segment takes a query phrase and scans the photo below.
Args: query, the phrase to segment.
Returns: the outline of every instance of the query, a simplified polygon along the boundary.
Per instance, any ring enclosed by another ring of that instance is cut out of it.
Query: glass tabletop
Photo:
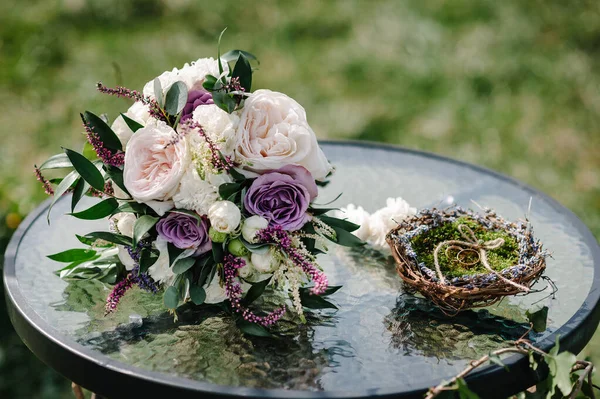
[[[418,208],[456,204],[477,210],[477,204],[494,209],[507,219],[522,219],[528,214],[538,238],[551,253],[546,272],[559,289],[553,299],[547,291],[504,299],[500,304],[448,318],[423,299],[404,292],[392,259],[367,248],[359,251],[336,248],[318,258],[333,285],[344,285],[332,298],[340,310],[319,312],[304,325],[286,330],[280,339],[243,337],[226,314],[190,307],[181,311],[178,323],[162,309],[162,297],[135,290],[127,294],[115,315],[103,316],[103,303],[111,288],[98,281],[64,282],[53,273],[60,266],[45,256],[80,245],[74,235],[108,228],[105,221],[81,221],[66,215],[70,202],[66,197],[56,204],[49,226],[42,208],[24,224],[7,252],[6,282],[9,301],[19,314],[34,314],[25,322],[49,340],[55,339],[87,361],[111,365],[133,376],[148,376],[168,387],[185,386],[191,391],[207,391],[249,396],[286,396],[282,388],[306,397],[318,392],[333,396],[358,396],[415,393],[457,373],[471,360],[516,339],[529,329],[524,313],[539,301],[549,307],[548,329],[542,334],[530,334],[530,339],[542,346],[552,342],[559,329],[563,336],[583,327],[593,332],[597,323],[597,279],[598,244],[578,219],[547,196],[493,172],[436,156],[384,146],[342,142],[323,143],[323,149],[337,170],[330,184],[320,192],[319,202],[325,203],[343,193],[332,205],[360,204],[369,212],[385,205],[386,198],[400,196]],[[589,340],[582,335],[572,349],[579,350]],[[544,281],[535,288],[544,288]]]

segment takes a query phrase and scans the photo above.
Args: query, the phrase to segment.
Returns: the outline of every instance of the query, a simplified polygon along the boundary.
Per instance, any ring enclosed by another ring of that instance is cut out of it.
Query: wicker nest
[[[530,224],[526,222],[509,222],[498,216],[494,211],[487,209],[481,215],[455,206],[445,210],[425,209],[415,216],[402,222],[398,227],[389,232],[386,238],[397,264],[396,269],[405,283],[432,301],[447,315],[455,315],[461,311],[473,308],[488,306],[509,295],[524,294],[531,292],[530,287],[539,279],[545,269],[547,252],[543,250],[540,242],[535,240]],[[481,240],[477,240],[473,232],[467,228],[459,229],[465,238],[464,242],[452,241],[444,241],[435,249],[438,251],[449,246],[460,249],[461,244],[467,251],[476,252],[486,264],[487,273],[472,274],[449,278],[442,272],[435,256],[435,265],[420,262],[411,242],[419,235],[448,223],[453,223],[464,217],[474,221],[488,231],[502,232],[515,239],[518,246],[518,263],[500,270],[492,270],[486,260],[486,248],[499,247],[503,242],[491,242],[485,243]]]

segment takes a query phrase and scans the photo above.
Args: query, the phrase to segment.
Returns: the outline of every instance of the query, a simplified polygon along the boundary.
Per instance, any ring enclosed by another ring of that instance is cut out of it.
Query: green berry
[[[216,230],[212,227],[210,227],[209,232],[209,236],[212,242],[217,243],[222,243],[226,241],[227,235],[226,233],[223,233]]]
[[[244,246],[240,239],[235,239],[231,241],[230,241],[228,245],[228,252],[235,256],[245,256],[249,254],[249,253],[248,249]]]

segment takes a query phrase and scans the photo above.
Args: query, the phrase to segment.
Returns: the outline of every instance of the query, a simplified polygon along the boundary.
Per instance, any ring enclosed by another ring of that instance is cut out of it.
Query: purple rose
[[[307,212],[310,202],[317,196],[318,190],[314,179],[306,168],[296,165],[288,165],[276,170],[272,171],[256,178],[250,187],[244,199],[244,207],[252,214],[261,216],[268,220],[271,226],[280,225],[284,230],[293,231],[302,228],[309,219]]]
[[[160,237],[173,244],[176,248],[184,249],[195,248],[197,256],[210,250],[212,246],[208,233],[207,221],[204,220],[200,221],[196,218],[190,215],[174,212],[170,212],[168,216],[160,220],[156,225],[157,232]]]
[[[187,102],[182,111],[180,122],[183,122],[188,119],[192,117],[193,112],[197,107],[201,105],[214,104],[211,93],[204,90],[192,90],[188,92],[188,97]]]

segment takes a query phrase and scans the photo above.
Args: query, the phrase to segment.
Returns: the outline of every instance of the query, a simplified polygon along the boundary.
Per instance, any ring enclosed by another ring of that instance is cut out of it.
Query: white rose
[[[366,241],[370,235],[370,214],[366,211],[360,206],[355,206],[354,204],[350,204],[346,207],[341,209],[335,213],[335,217],[343,219],[346,219],[351,222],[360,225],[360,228],[354,231],[353,234],[362,240]]]
[[[229,114],[213,104],[196,107],[192,115],[192,119],[196,122],[201,125],[207,136],[217,145],[219,149],[224,155],[228,156],[232,155],[238,143],[237,134],[237,129],[240,118],[235,113]],[[202,144],[205,144],[205,140],[201,138]]]
[[[135,223],[137,219],[133,213],[119,213],[114,216],[116,222],[116,226],[119,233],[128,237],[133,237],[133,228]]]
[[[279,265],[279,261],[274,255],[272,250],[270,250],[264,254],[258,253],[251,253],[251,261],[254,267],[258,272],[263,273],[270,273],[275,271]]]
[[[246,279],[251,276],[254,272],[255,270],[249,258],[245,257],[241,257],[245,262],[245,266],[241,267],[243,268],[238,269],[238,273],[241,278]]]
[[[135,266],[135,262],[131,257],[128,251],[125,247],[121,245],[117,245],[118,251],[118,258],[128,271],[132,270]]]
[[[304,166],[316,180],[322,180],[332,169],[324,154],[318,145],[315,134],[307,122],[305,111],[297,102],[284,94],[267,90],[257,90],[245,100],[238,129],[239,144],[236,149],[236,160],[242,163],[245,168],[258,173],[279,168],[289,164],[294,164]]]
[[[208,215],[212,227],[219,232],[224,233],[230,233],[236,230],[240,223],[241,217],[241,213],[238,207],[232,201],[219,201],[213,204],[209,210]]]
[[[173,197],[175,207],[185,209],[196,211],[199,215],[206,215],[213,204],[218,201],[219,195],[216,186],[202,179],[199,175],[193,163],[188,168],[183,176],[178,190]]]
[[[172,271],[170,266],[168,250],[167,241],[160,237],[158,237],[155,242],[155,245],[159,252],[159,256],[157,260],[153,265],[149,267],[148,272],[149,274],[156,282],[161,283],[168,285],[173,282],[176,276]]]
[[[268,220],[258,215],[254,215],[246,219],[245,220],[242,226],[241,233],[243,237],[247,242],[252,243],[256,242],[255,236],[258,231],[267,228],[269,223]]]
[[[124,115],[144,126],[150,118],[149,109],[148,105],[146,105],[140,102],[135,102]],[[118,137],[123,147],[125,148],[128,142],[134,133],[129,127],[121,115],[119,115],[114,121],[111,128]]]
[[[172,84],[178,81],[182,81],[187,86],[188,90],[202,89],[202,83],[208,74],[218,77],[219,73],[217,60],[210,58],[202,58],[188,64],[186,63],[181,69],[175,68],[170,71],[166,71],[157,77],[161,81],[162,94],[165,95]],[[155,98],[154,87],[154,79],[145,84],[143,90],[143,94],[148,97]],[[228,71],[228,66],[226,62],[221,63],[225,71]]]
[[[168,200],[175,192],[183,175],[189,164],[189,157],[186,140],[180,140],[174,144],[169,144],[176,136],[176,132],[164,122],[160,121],[150,120],[146,126],[138,130],[128,143],[126,150],[123,175],[125,186],[135,201],[143,203],[154,200]]]
[[[408,217],[416,214],[416,208],[410,206],[406,201],[399,197],[397,198],[388,198],[386,202],[386,207],[380,209],[371,215],[369,220],[370,232],[367,242],[379,250],[387,250],[388,248],[385,238],[389,231],[398,225],[403,220]]]
[[[206,295],[205,303],[209,304],[213,304],[222,302],[228,299],[225,292],[225,288],[220,283],[218,275],[216,275],[208,286],[204,287]]]

